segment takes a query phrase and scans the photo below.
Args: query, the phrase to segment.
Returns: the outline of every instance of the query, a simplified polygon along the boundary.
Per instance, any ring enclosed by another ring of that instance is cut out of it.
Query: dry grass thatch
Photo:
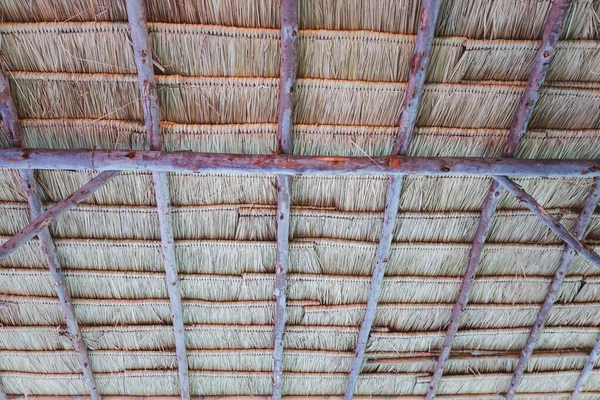
[[[83,271],[68,271],[66,275],[71,295],[76,298],[99,299],[167,299],[164,273],[106,272]],[[198,275],[180,274],[182,297],[189,299],[222,302],[245,301],[268,301],[272,299],[274,287],[274,278],[272,274],[245,274],[241,276],[215,275]],[[335,275],[289,275],[288,280],[288,299],[314,301],[327,305],[366,303],[370,285],[370,277],[342,277]],[[542,303],[551,279],[538,277],[483,277],[476,280],[470,298],[470,304],[504,303],[508,304],[523,303]],[[391,277],[384,279],[382,292],[378,301],[385,303],[449,303],[456,298],[461,280],[457,278]],[[9,295],[51,297],[55,294],[55,289],[47,270],[17,270],[0,271],[0,292]],[[557,302],[600,302],[600,278],[573,276],[566,279],[557,298]]]
[[[20,118],[110,118],[130,120],[143,120],[136,77],[132,75],[41,73],[14,72],[11,76],[12,89],[16,98]],[[172,122],[205,124],[267,123],[276,121],[277,94],[277,80],[270,78],[188,78],[171,75],[157,77],[164,119]],[[295,123],[302,124],[377,125],[394,126],[398,120],[406,84],[372,83],[345,81],[301,79],[297,84],[296,92]],[[426,87],[418,125],[423,126],[489,128],[507,128],[518,104],[523,88],[522,84],[487,84],[433,84]],[[544,89],[530,123],[531,128],[562,129],[592,129],[600,127],[600,91],[593,84],[586,89],[561,86]],[[575,116],[573,109],[581,110]]]
[[[176,241],[176,251],[180,272],[184,274],[200,274],[234,276],[256,273],[273,273],[275,269],[275,242],[224,241],[204,240],[200,241]],[[106,240],[56,239],[56,244],[62,264],[65,268],[79,270],[138,272],[163,272],[159,241],[145,240]],[[292,241],[290,248],[290,273],[353,276],[371,276],[377,247],[377,243],[321,239]],[[396,243],[392,247],[386,275],[390,277],[462,277],[471,244],[465,243]],[[482,277],[517,276],[552,276],[558,264],[563,247],[558,245],[514,244],[489,244],[484,250],[478,275]],[[35,239],[7,259],[0,262],[1,267],[46,269]],[[600,274],[598,270],[580,255],[575,260],[569,274],[589,276]]]
[[[229,240],[274,241],[276,230],[275,207],[244,205],[213,205],[209,206],[186,206],[173,208],[174,232],[176,240],[204,240],[208,239]],[[83,205],[60,217],[49,228],[56,238],[68,238],[154,240],[159,238],[158,219],[155,208],[149,207]],[[353,213],[311,208],[293,208],[290,235],[299,239],[328,238],[374,242],[378,241],[382,218],[380,213]],[[471,241],[480,216],[478,212],[416,213],[406,212],[399,215],[393,240],[397,242],[426,242],[465,243]],[[489,243],[527,243],[558,244],[562,242],[528,210],[507,210],[496,213],[488,239]],[[23,203],[0,203],[0,235],[13,235],[26,225],[29,219],[28,207]],[[573,227],[577,214],[571,211],[559,210],[549,210],[557,218],[569,229]],[[595,215],[588,231],[588,240],[600,240],[600,218]]]
[[[214,372],[195,372],[190,372],[191,392],[197,395],[262,395],[270,393],[270,373]],[[97,374],[96,380],[102,393],[137,395],[148,393],[166,395],[177,395],[177,371],[148,372],[132,371],[119,374]],[[430,378],[422,375],[404,374],[371,374],[359,377],[356,394],[367,395],[384,395],[425,394]],[[83,379],[78,375],[35,375],[24,373],[9,373],[4,375],[3,380],[9,393],[19,391],[23,387],[29,388],[29,394],[47,394],[59,388],[70,395],[85,394]],[[283,391],[295,395],[318,395],[327,393],[344,394],[346,374],[316,374],[288,373],[284,379]],[[476,376],[448,376],[442,379],[440,386],[440,394],[489,393],[502,392],[508,385],[511,374],[488,374]],[[526,374],[523,379],[523,384],[529,388],[529,392],[568,391],[578,377],[578,372],[555,372],[551,373]],[[593,371],[588,384],[591,390],[596,390],[600,385],[600,375]]]
[[[132,51],[129,44],[127,23],[53,23],[49,24],[8,24],[0,26],[2,56],[11,70],[37,72],[107,73],[135,74],[136,70]],[[158,70],[164,74],[191,76],[277,77],[279,72],[279,30],[186,25],[149,24],[150,37]],[[299,77],[306,78],[370,81],[405,82],[408,78],[409,65],[415,38],[411,36],[363,31],[309,31],[301,31],[299,39]],[[520,81],[527,79],[537,46],[536,41],[484,41],[456,37],[436,39],[428,74],[428,82],[453,82],[481,80]],[[548,81],[600,81],[598,42],[593,41],[567,41],[559,45],[548,76]],[[173,41],[177,41],[178,46],[172,46]]]
[[[453,0],[442,3],[436,36],[465,36],[478,39],[539,39],[551,1],[521,2],[498,2],[491,0],[478,0],[474,2]],[[300,27],[304,29],[367,30],[408,34],[415,34],[418,22],[420,3],[416,1],[400,4],[391,0],[381,1],[354,0],[342,3],[331,0],[302,0],[300,4]],[[258,28],[278,28],[280,19],[278,5],[270,0],[258,0],[240,2],[229,0],[216,3],[205,0],[195,0],[183,4],[173,0],[164,1],[154,0],[148,2],[150,20],[158,22],[236,26]],[[21,22],[104,21],[127,21],[125,5],[115,0],[84,0],[68,1],[32,0],[25,7],[13,2],[3,3],[0,12],[4,21]],[[571,7],[563,31],[564,37],[573,39],[597,38],[599,33],[597,11],[592,0],[577,0]]]

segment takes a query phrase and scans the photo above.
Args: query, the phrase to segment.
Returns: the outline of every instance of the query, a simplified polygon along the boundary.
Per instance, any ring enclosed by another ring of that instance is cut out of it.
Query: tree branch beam
[[[181,400],[190,400],[189,366],[188,365],[181,294],[176,260],[170,197],[166,172],[156,170],[153,175],[160,229],[162,257],[165,269],[167,289],[169,297],[175,340]],[[152,59],[152,50],[149,42],[147,24],[147,13],[144,0],[127,0],[127,12],[138,75],[138,80],[148,142],[151,150],[162,150],[163,140],[160,125],[160,106],[157,92]]]
[[[552,4],[550,12],[547,18],[541,42],[535,57],[527,84],[512,122],[508,140],[503,152],[503,157],[514,157],[517,153],[520,142],[527,130],[528,124],[537,101],[558,42],[566,12],[570,4],[570,0],[555,0]],[[483,203],[482,216],[478,225],[465,272],[456,302],[452,312],[446,335],[443,342],[441,353],[436,364],[430,384],[427,391],[426,400],[433,400],[436,395],[443,373],[446,362],[450,354],[454,340],[459,327],[461,316],[467,304],[488,232],[490,228],[496,208],[502,193],[500,185],[497,181],[493,181]]]
[[[382,230],[374,266],[367,303],[366,309],[359,332],[355,353],[344,398],[348,400],[352,400],[358,379],[364,360],[367,345],[376,311],[386,267],[388,262],[398,211],[403,180],[403,176],[394,176],[389,178],[387,188]],[[411,141],[422,98],[426,75],[432,49],[434,33],[441,2],[437,0],[423,0],[417,36],[410,69],[406,93],[403,103],[397,136],[394,143],[393,154],[406,155]]]

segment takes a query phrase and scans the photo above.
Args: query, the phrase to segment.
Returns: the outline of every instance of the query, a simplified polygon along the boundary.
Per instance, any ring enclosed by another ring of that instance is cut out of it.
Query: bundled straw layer
[[[276,224],[274,207],[245,205],[212,205],[208,206],[186,206],[173,208],[174,234],[176,240],[204,240],[209,239],[255,241],[275,241]],[[159,239],[157,211],[151,207],[143,207],[80,205],[54,222],[50,227],[54,237],[67,238],[154,240]],[[291,234],[298,239],[324,238],[376,242],[381,228],[381,213],[338,212],[326,209],[292,208]],[[479,212],[418,213],[405,211],[398,216],[398,226],[392,239],[396,242],[428,242],[463,243],[471,241],[479,218]],[[562,242],[528,210],[509,210],[497,212],[488,239],[489,243],[525,243],[558,244]],[[28,223],[29,217],[27,207],[24,203],[0,203],[0,235],[14,235]],[[567,229],[571,229],[576,219],[576,212],[560,210],[549,210],[554,217],[560,219]],[[594,216],[589,229],[588,240],[600,240],[600,216]]]
[[[273,273],[275,269],[275,242],[215,241],[179,241],[175,243],[180,272],[188,274],[242,275],[252,273]],[[57,250],[63,266],[68,269],[135,272],[163,272],[159,241],[56,239]],[[370,276],[377,247],[377,243],[320,239],[291,242],[290,249],[290,273],[352,276]],[[386,276],[461,277],[470,247],[469,243],[397,243],[392,245]],[[514,244],[499,243],[485,246],[478,276],[552,276],[559,261],[563,247],[558,245]],[[5,260],[0,261],[2,267],[46,269],[38,247],[37,241],[33,240]],[[570,271],[570,275],[599,275],[600,271],[579,255],[575,260]]]
[[[40,73],[28,73],[20,72],[11,74],[11,84],[21,118],[84,118],[138,120],[143,119],[135,75]],[[277,96],[277,80],[269,78],[187,78],[171,75],[157,78],[164,119],[172,122],[217,124],[246,123],[272,123],[276,121]],[[378,125],[392,126],[397,123],[406,84],[302,79],[297,82],[296,92],[295,123],[302,124]],[[427,126],[477,128],[507,128],[518,104],[523,88],[521,84],[489,84],[430,85],[426,87],[418,125]],[[531,120],[530,128],[563,129],[592,129],[600,127],[600,90],[592,86],[588,89],[561,86],[544,88]]]
[[[210,372],[192,371],[190,375],[191,392],[195,395],[269,395],[271,388],[271,374],[258,372],[251,373],[214,371]],[[117,374],[97,374],[98,388],[104,393],[127,395],[177,395],[177,376],[176,371],[133,371]],[[359,377],[356,392],[360,395],[424,395],[430,379],[424,374],[367,374]],[[85,386],[79,375],[35,375],[24,373],[11,372],[3,375],[3,381],[9,393],[18,393],[23,386],[29,388],[31,394],[49,394],[61,389],[65,394],[76,395],[85,393]],[[344,394],[346,374],[318,374],[288,373],[283,381],[283,391],[292,395]],[[510,374],[487,374],[475,376],[447,376],[442,379],[440,386],[440,394],[496,393],[509,385]],[[529,392],[555,392],[568,391],[574,384],[578,375],[577,371],[527,374],[523,377],[523,384],[528,386]],[[593,371],[588,384],[589,390],[597,390],[600,385],[600,374]]]
[[[491,0],[468,1],[452,0],[442,4],[436,36],[465,36],[481,39],[501,38],[508,39],[537,39],[541,37],[546,16],[552,3],[547,0],[531,2],[499,2]],[[394,1],[354,0],[341,3],[335,0],[301,0],[300,5],[300,27],[306,29],[367,30],[412,34],[416,33],[420,11],[420,3],[414,0],[407,3],[398,3]],[[175,0],[153,0],[148,2],[149,20],[159,22],[220,25],[260,28],[278,28],[280,19],[278,6],[270,0],[256,0],[241,2],[228,0],[215,3],[207,0],[197,0],[183,4]],[[62,0],[58,1],[42,0],[32,0],[25,6],[11,2],[4,4],[0,10],[4,21],[21,22],[94,21],[127,21],[125,5],[115,0]],[[598,38],[597,8],[591,0],[577,0],[571,5],[563,31],[565,38]]]

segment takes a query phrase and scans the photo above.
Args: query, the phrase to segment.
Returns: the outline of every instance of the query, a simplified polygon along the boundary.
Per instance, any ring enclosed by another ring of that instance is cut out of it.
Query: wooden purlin
[[[175,340],[178,368],[181,400],[190,400],[189,366],[188,365],[182,304],[174,242],[170,197],[166,172],[154,172],[153,176],[159,221],[162,256],[165,270],[167,291],[169,296]],[[157,92],[152,59],[152,51],[148,36],[146,8],[144,0],[127,0],[127,12],[137,70],[146,130],[150,150],[162,150],[163,141],[160,123],[160,106]]]
[[[394,176],[389,178],[387,187],[382,229],[374,267],[366,309],[358,336],[355,354],[345,393],[344,400],[352,400],[365,355],[367,345],[375,315],[387,264],[389,259],[392,241],[397,218],[403,180],[403,176]],[[436,23],[441,4],[441,0],[423,0],[415,47],[411,64],[405,97],[403,103],[398,132],[394,143],[393,154],[406,155],[412,138],[422,97],[428,65],[430,60]]]
[[[556,0],[552,5],[551,10],[546,21],[541,43],[535,57],[529,79],[512,122],[508,140],[503,152],[504,157],[514,157],[518,149],[521,139],[527,131],[528,124],[542,87],[560,35],[564,18],[571,0]],[[436,395],[443,373],[446,362],[450,354],[455,336],[458,330],[462,314],[466,306],[478,267],[485,241],[491,225],[494,214],[502,193],[501,185],[494,179],[483,203],[482,215],[475,236],[464,275],[456,302],[452,312],[446,335],[443,342],[440,356],[438,358],[426,396],[426,400],[433,400]]]

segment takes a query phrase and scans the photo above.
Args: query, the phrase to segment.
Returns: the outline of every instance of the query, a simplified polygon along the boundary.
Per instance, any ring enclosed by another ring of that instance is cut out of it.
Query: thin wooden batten
[[[527,364],[532,356],[535,345],[541,334],[545,323],[549,316],[562,284],[573,261],[576,255],[576,252],[573,247],[565,246],[561,256],[561,261],[553,277],[546,296],[525,344],[509,385],[509,389],[506,394],[506,399],[512,399],[521,380]],[[600,180],[596,178],[593,186],[585,201],[584,206],[577,218],[573,234],[578,240],[582,240],[586,231],[592,219],[593,213],[600,199]]]
[[[540,46],[536,54],[527,84],[512,122],[508,140],[503,152],[503,157],[514,157],[518,149],[521,139],[525,134],[535,105],[538,99],[556,47],[570,0],[557,0],[552,3],[550,12],[547,18]],[[476,231],[467,266],[459,291],[458,297],[452,312],[448,327],[430,384],[427,391],[426,400],[434,399],[459,326],[461,317],[467,303],[477,270],[487,235],[492,224],[493,217],[502,193],[500,182],[493,180],[483,204],[482,215]]]
[[[291,177],[284,175],[277,175],[277,228],[276,261],[274,291],[275,303],[273,369],[272,400],[280,400],[282,396],[283,372],[284,333],[286,317],[287,283],[287,276],[289,265],[289,246],[291,195]],[[280,154],[292,154],[292,120],[294,109],[294,93],[296,82],[298,63],[298,0],[281,0],[280,5],[281,24],[279,96],[277,136]]]
[[[53,240],[48,227],[47,226],[38,231],[39,244],[43,257],[49,269],[52,281],[59,299],[61,310],[64,316],[69,334],[80,364],[86,384],[92,400],[101,400],[89,359],[87,346],[84,342],[78,325],[74,307],[71,301],[66,281]],[[10,144],[14,146],[21,147],[23,143],[17,111],[10,89],[10,85],[3,71],[0,68],[0,110]],[[32,219],[39,217],[44,210],[39,196],[35,190],[36,184],[33,170],[19,170],[25,195],[26,195]]]
[[[154,172],[153,176],[159,221],[162,256],[165,269],[168,292],[173,323],[179,378],[181,400],[190,400],[189,369],[188,365],[182,304],[174,242],[170,197],[166,172]],[[153,68],[152,51],[148,37],[146,8],[143,0],[126,0],[127,12],[138,75],[138,79],[146,131],[150,150],[162,150],[163,141],[160,123],[160,107]]]
[[[378,246],[366,309],[359,332],[352,367],[350,371],[344,399],[352,400],[365,355],[367,344],[375,316],[387,264],[389,259],[402,188],[403,178],[400,174],[389,178],[387,187],[382,229]],[[398,132],[394,143],[393,154],[406,156],[411,141],[422,98],[426,75],[432,49],[434,33],[441,2],[437,0],[423,0],[417,36],[404,100],[402,108]]]

